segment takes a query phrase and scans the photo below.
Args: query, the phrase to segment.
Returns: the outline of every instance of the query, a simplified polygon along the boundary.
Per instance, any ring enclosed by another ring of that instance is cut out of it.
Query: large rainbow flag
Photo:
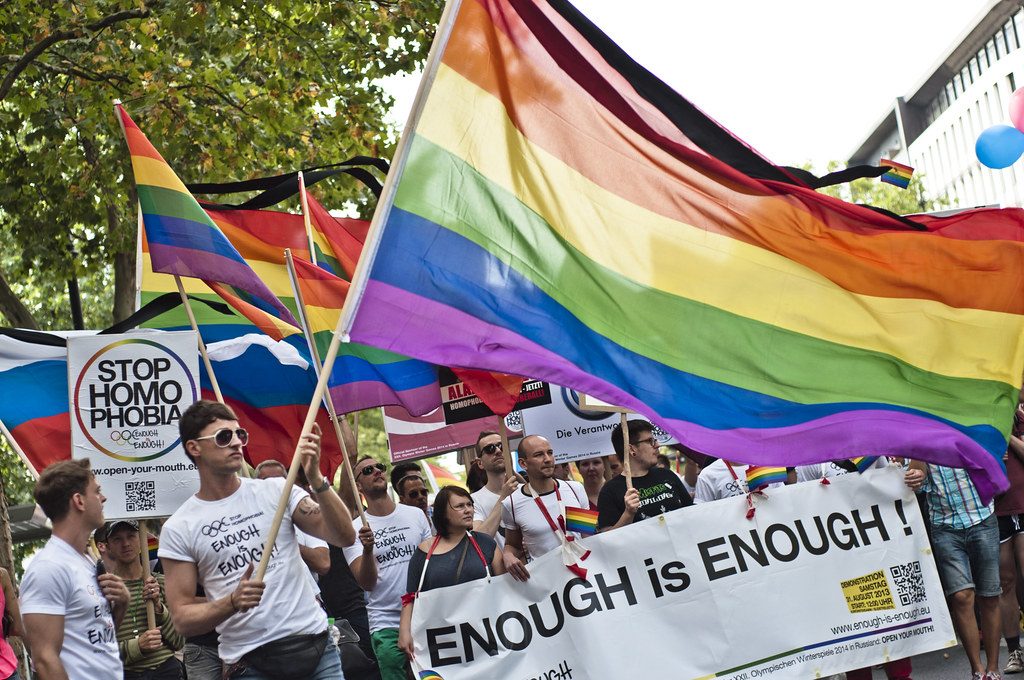
[[[1024,367],[1023,218],[1020,210],[978,211],[916,230],[912,223],[818,194],[753,152],[631,59],[564,0],[452,0],[445,18],[369,235],[342,325],[354,340],[437,363],[534,376],[640,411],[671,431],[686,447],[752,464],[795,465],[852,457],[866,450],[968,468],[982,496],[989,498],[1007,485],[1001,462]]]
[[[234,306],[240,301],[245,304],[235,307],[265,332],[278,339],[297,332],[297,323],[292,314],[267,287],[200,205],[122,107],[118,103],[116,109],[123,127],[132,162],[141,213],[154,271],[216,283],[223,291],[231,287],[224,299]]]

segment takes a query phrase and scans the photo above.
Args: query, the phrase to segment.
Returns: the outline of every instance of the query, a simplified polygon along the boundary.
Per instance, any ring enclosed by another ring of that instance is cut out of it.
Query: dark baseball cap
[[[137,522],[132,520],[116,520],[107,523],[95,531],[94,538],[96,542],[106,542],[108,537],[117,530],[124,527],[137,532],[139,530],[139,526]]]

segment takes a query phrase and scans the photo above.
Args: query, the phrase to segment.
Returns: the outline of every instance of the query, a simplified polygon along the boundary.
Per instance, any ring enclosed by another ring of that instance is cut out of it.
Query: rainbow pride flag
[[[342,327],[354,340],[435,363],[528,375],[640,411],[695,450],[754,464],[800,465],[848,457],[867,449],[969,469],[981,496],[988,499],[1008,485],[1001,464],[1024,367],[1024,298],[1019,293],[1024,263],[1024,212],[1015,209],[969,211],[917,231],[898,219],[818,193],[783,174],[636,63],[565,0],[464,0],[451,6],[414,107],[414,127],[405,130],[356,275]]]
[[[566,531],[572,532],[576,532],[583,536],[588,536],[593,535],[597,532],[598,512],[594,510],[567,507],[565,513],[566,527]]]
[[[314,244],[315,263],[335,275],[346,280],[350,279],[362,250],[369,224],[362,220],[335,217],[314,198],[311,192],[307,191],[307,204],[309,208]]]
[[[850,460],[853,464],[859,473],[862,473],[873,466],[880,456],[861,456],[852,458]]]
[[[246,304],[238,310],[263,329],[275,334],[283,328],[274,318],[294,328],[298,325],[291,313],[266,286],[196,200],[119,103],[116,108],[122,124],[131,156],[146,239],[150,246],[151,264],[155,271],[208,281],[231,287],[230,296],[224,299],[231,304],[240,300]]]
[[[419,680],[443,680],[442,676],[435,671],[429,669],[420,671],[418,676]]]
[[[881,181],[897,186],[903,189],[907,188],[914,172],[914,168],[886,159],[880,159],[880,166],[890,168],[887,172],[880,177]]]
[[[434,483],[437,492],[446,485],[454,485],[466,489],[468,488],[463,480],[447,469],[441,466],[428,461],[424,461],[425,470]]]
[[[748,491],[753,492],[757,491],[777,483],[785,484],[787,480],[787,471],[785,467],[752,465],[748,465],[746,471],[746,479]]]
[[[341,343],[328,385],[336,408],[343,413],[384,405],[400,405],[413,415],[422,415],[439,407],[441,403],[436,369],[429,363],[358,343]],[[321,357],[326,355],[349,289],[349,283],[310,263],[293,258],[296,271],[296,283],[301,291],[311,332]]]

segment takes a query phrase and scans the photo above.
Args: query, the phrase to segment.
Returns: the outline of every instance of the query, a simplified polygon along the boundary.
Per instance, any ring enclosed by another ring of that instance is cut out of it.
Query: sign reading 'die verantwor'
[[[179,433],[179,420],[183,411],[200,397],[196,334],[191,331],[78,337],[68,339],[68,360],[73,459],[88,458],[106,497],[105,514],[108,518],[143,518],[169,515],[199,487],[196,467],[184,452]]]

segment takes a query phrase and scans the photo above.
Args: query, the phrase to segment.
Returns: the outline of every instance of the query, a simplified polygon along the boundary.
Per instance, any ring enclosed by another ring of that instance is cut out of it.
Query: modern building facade
[[[992,0],[910,94],[899,98],[847,161],[850,165],[865,164],[876,165],[881,158],[888,158],[911,166],[922,175],[926,193],[931,198],[946,197],[954,207],[965,208],[985,205],[1024,206],[1024,159],[1006,169],[993,170],[980,165],[974,153],[975,142],[982,131],[992,125],[1009,122],[1008,107],[1011,93],[1024,85],[1024,3],[1020,0]]]

